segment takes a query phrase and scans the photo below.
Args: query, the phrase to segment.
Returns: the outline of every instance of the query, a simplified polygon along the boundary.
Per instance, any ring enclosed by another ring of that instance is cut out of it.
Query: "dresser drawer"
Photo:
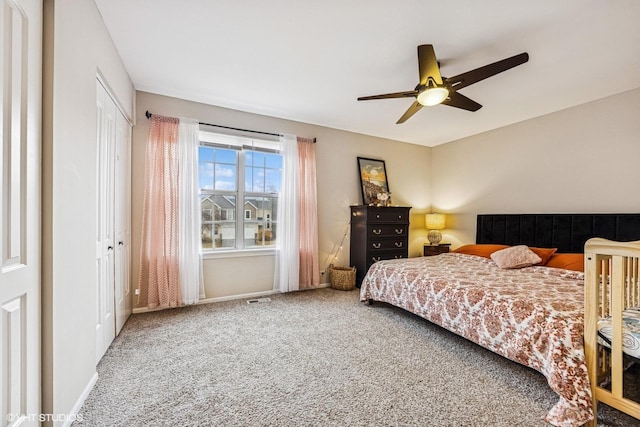
[[[382,223],[386,222],[401,223],[409,223],[408,213],[407,209],[403,208],[396,209],[394,208],[380,208],[373,212],[369,212],[369,223]]]
[[[377,237],[408,236],[408,224],[369,224],[367,227],[367,233],[369,237]]]
[[[373,253],[379,250],[391,250],[406,249],[407,245],[407,239],[404,237],[400,237],[395,239],[391,238],[382,238],[378,239],[374,238],[370,239],[369,242],[368,250]]]
[[[407,254],[406,251],[385,251],[381,252],[375,252],[370,253],[367,262],[367,269],[374,263],[382,260],[407,258]]]

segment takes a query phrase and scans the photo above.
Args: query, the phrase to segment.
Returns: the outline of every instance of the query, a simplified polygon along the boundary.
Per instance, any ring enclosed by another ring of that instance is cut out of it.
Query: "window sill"
[[[201,256],[203,260],[211,259],[230,258],[240,258],[260,256],[272,256],[276,254],[277,250],[276,248],[260,248],[256,249],[228,250],[207,251],[201,252]]]

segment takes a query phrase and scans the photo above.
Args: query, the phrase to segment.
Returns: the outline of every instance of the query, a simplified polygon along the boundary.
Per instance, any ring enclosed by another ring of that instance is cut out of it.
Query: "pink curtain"
[[[177,238],[178,222],[178,182],[176,178],[178,171],[178,139],[179,119],[160,116],[154,114],[151,118],[145,161],[145,185],[143,205],[143,217],[140,262],[139,286],[140,290],[139,307],[158,308],[176,307],[182,305],[182,298],[178,278],[178,242]]]
[[[315,145],[312,139],[297,137],[298,149],[299,176],[298,199],[300,252],[299,275],[300,289],[318,287],[320,282],[319,266],[317,208],[316,162],[315,157]]]

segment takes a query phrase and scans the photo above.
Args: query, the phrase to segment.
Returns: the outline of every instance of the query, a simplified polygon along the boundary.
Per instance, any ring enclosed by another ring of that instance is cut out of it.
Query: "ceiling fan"
[[[369,96],[359,97],[358,101],[395,98],[413,97],[417,99],[398,120],[397,124],[403,123],[412,116],[424,106],[430,106],[441,104],[476,112],[482,105],[457,92],[460,89],[524,63],[528,61],[529,57],[528,53],[522,53],[449,78],[441,76],[438,62],[432,44],[418,45],[418,57],[420,81],[413,91],[408,91]]]

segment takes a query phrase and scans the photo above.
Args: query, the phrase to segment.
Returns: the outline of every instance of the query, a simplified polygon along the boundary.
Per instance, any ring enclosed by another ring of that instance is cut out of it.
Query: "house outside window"
[[[278,198],[282,185],[283,159],[278,150],[278,142],[235,137],[201,131],[201,144],[199,150],[199,181],[202,216],[202,251],[224,251],[261,248],[275,246],[277,235],[277,214]]]

